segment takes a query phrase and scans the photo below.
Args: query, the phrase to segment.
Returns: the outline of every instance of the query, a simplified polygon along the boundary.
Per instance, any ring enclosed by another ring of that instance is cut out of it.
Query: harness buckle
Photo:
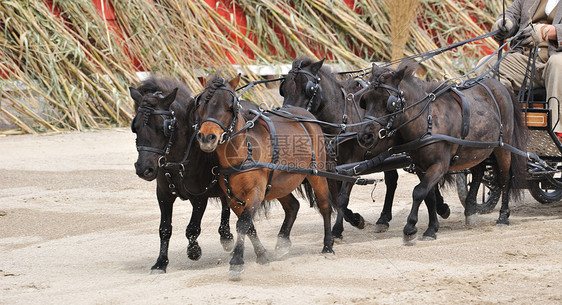
[[[436,97],[436,95],[432,92],[433,93],[429,93],[428,95],[430,102],[431,102],[435,101]]]
[[[360,174],[357,170],[357,168],[360,166],[358,165],[357,165],[353,167],[353,172],[355,176],[358,176]]]
[[[163,167],[164,167],[167,162],[166,161],[164,156],[161,156],[158,160],[158,167],[162,168]]]
[[[383,128],[384,129],[380,129],[378,133],[379,139],[383,139],[387,137],[389,133],[388,134],[388,130]]]
[[[227,134],[227,132],[223,132],[220,137],[219,140],[219,145],[224,144],[226,141],[225,137]]]
[[[214,166],[213,168],[212,166],[211,173],[215,176],[217,176],[219,174],[218,171],[216,171],[218,168],[218,166]]]
[[[183,163],[180,163],[180,167],[179,174],[182,179],[184,178],[185,167]]]

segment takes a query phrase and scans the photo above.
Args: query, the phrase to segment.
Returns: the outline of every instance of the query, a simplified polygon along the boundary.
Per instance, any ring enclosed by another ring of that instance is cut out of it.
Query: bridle
[[[322,96],[322,88],[320,84],[320,77],[306,70],[302,69],[301,65],[303,61],[300,61],[296,67],[288,72],[295,74],[300,73],[304,74],[307,79],[307,82],[305,88],[305,94],[309,99],[306,105],[306,110],[311,112],[316,113],[321,103],[319,102],[315,103],[316,100],[321,100]],[[280,85],[279,90],[280,95],[284,97],[283,87],[285,80],[283,80]]]
[[[202,102],[204,103],[210,100],[216,90],[223,90],[229,92],[232,97],[233,109],[233,118],[231,122],[227,128],[221,121],[220,121],[212,117],[208,117],[201,121],[199,117],[196,117],[194,127],[196,133],[199,129],[204,122],[211,122],[217,124],[223,131],[219,138],[219,144],[222,144],[234,137],[238,132],[235,133],[234,130],[238,122],[238,116],[240,109],[240,103],[238,98],[234,92],[225,84],[225,80],[223,79],[221,84],[212,92],[206,97],[206,101]],[[202,94],[198,94],[195,99],[195,111],[199,107],[201,103],[200,99]]]
[[[149,117],[152,115],[157,115],[166,116],[163,123],[163,129],[164,135],[168,138],[168,142],[162,149],[148,146],[138,145],[138,139],[137,137],[136,144],[137,151],[147,151],[159,154],[164,158],[168,155],[173,144],[173,140],[175,132],[177,128],[177,119],[173,110],[157,110],[152,107],[146,106],[140,106],[137,110],[137,114],[133,120],[131,124],[131,130],[133,133],[137,133],[137,129],[135,127],[136,120],[139,113],[143,113],[143,120],[144,118],[143,126],[145,126],[148,122]],[[162,96],[162,92],[158,91],[152,94]]]
[[[379,130],[378,135],[379,139],[383,139],[392,136],[398,129],[391,130],[394,121],[400,112],[403,112],[406,108],[407,103],[403,92],[398,85],[397,89],[380,82],[376,81],[370,85],[373,89],[382,88],[388,92],[389,96],[386,105],[386,110],[390,113],[380,118],[374,117],[365,113],[364,120],[373,121],[384,127]],[[362,99],[360,104],[365,110],[365,103]],[[390,117],[386,123],[381,119],[386,117]],[[393,93],[397,95],[391,94]]]

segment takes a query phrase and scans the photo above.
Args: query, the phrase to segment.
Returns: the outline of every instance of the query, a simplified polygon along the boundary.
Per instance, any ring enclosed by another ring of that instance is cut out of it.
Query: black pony
[[[279,88],[280,94],[284,97],[283,104],[301,107],[307,109],[320,121],[332,124],[321,124],[323,131],[327,137],[326,146],[336,164],[347,164],[370,159],[394,145],[395,138],[384,139],[375,147],[366,148],[359,145],[356,135],[365,112],[356,103],[360,96],[360,90],[368,85],[357,79],[351,79],[344,81],[339,81],[329,67],[323,66],[324,60],[315,61],[310,58],[294,59],[291,69]],[[332,231],[335,237],[342,237],[344,219],[354,226],[361,229],[365,226],[363,216],[348,209],[349,199],[353,184],[339,181],[329,180],[332,197],[337,198],[338,214]],[[389,222],[392,218],[392,206],[398,179],[398,174],[396,170],[384,171],[386,192],[383,209],[376,223],[375,232],[385,232],[389,226]],[[439,215],[446,219],[450,214],[450,210],[447,204],[443,204],[443,199],[436,186],[436,197]],[[351,125],[342,130],[341,125]]]
[[[372,119],[372,123],[364,125],[359,133],[360,144],[367,146],[376,145],[380,139],[395,138],[395,145],[392,151],[408,151],[421,182],[413,189],[413,205],[403,232],[406,243],[415,238],[417,231],[416,227],[419,205],[429,192],[444,176],[447,172],[480,167],[480,163],[492,155],[497,163],[499,172],[498,180],[502,190],[502,204],[498,224],[509,224],[509,210],[508,205],[510,193],[516,197],[521,191],[512,187],[525,181],[526,159],[516,152],[526,147],[526,129],[522,122],[519,102],[512,92],[497,80],[482,78],[468,80],[461,84],[446,81],[441,83],[423,81],[413,75],[419,66],[411,62],[405,62],[395,69],[373,67],[369,88],[361,97],[360,105],[366,109],[366,115]],[[439,226],[434,206],[428,204],[429,224],[424,237],[435,238]],[[476,213],[476,187],[471,187],[466,199],[465,214],[467,221]]]
[[[216,154],[209,154],[201,151],[193,137],[193,119],[194,101],[186,85],[173,79],[152,77],[141,83],[138,88],[130,88],[130,94],[134,101],[136,115],[131,125],[132,131],[137,134],[136,143],[139,158],[135,164],[137,176],[150,182],[156,178],[157,184],[156,193],[161,213],[161,219],[159,228],[160,242],[160,252],[157,260],[150,273],[165,273],[168,262],[168,252],[169,242],[172,232],[172,218],[173,204],[177,197],[191,202],[193,209],[190,221],[186,229],[186,236],[189,242],[187,254],[190,259],[197,260],[201,257],[201,249],[196,240],[201,231],[201,220],[206,208],[209,197],[220,197],[222,204],[221,222],[218,231],[225,251],[233,248],[233,236],[230,231],[229,223],[230,211],[224,194],[218,185],[216,174],[212,170],[219,163]]]

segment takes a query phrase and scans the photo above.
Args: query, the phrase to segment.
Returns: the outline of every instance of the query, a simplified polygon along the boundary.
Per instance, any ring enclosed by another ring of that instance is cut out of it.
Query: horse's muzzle
[[[205,135],[204,133],[200,132],[197,135],[197,140],[199,143],[201,150],[205,152],[213,152],[216,148],[218,144],[219,139],[216,135],[211,133],[212,134]]]
[[[157,172],[155,168],[151,167],[142,166],[137,162],[134,163],[137,176],[145,180],[150,181],[154,180],[156,178]]]
[[[373,147],[378,139],[375,137],[375,133],[373,131],[374,127],[373,124],[367,124],[358,132],[357,136],[359,145],[363,148],[368,149]]]

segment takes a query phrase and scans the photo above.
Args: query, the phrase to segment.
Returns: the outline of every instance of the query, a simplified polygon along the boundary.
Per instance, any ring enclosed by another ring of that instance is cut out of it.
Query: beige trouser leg
[[[545,87],[547,92],[547,98],[553,96],[562,99],[562,86],[560,86],[562,79],[562,53],[558,53],[550,58],[546,64],[537,59],[535,66],[535,73],[533,83],[533,87],[537,88],[541,87]],[[526,72],[528,56],[520,53],[511,53],[505,57],[500,65],[499,71],[500,81],[505,85],[514,90],[520,90]],[[552,119],[553,127],[555,124],[554,132],[562,132],[562,122],[558,122],[562,109],[559,109],[558,101],[553,98],[549,99],[550,107],[552,110]],[[492,57],[475,71],[480,75],[484,73],[497,62],[497,55],[492,55]],[[487,57],[484,57],[479,64],[484,62]],[[489,76],[493,75],[491,71]]]
[[[562,105],[559,104],[560,99],[562,99],[562,53],[556,53],[554,56],[550,56],[546,64],[542,73],[542,77],[544,80],[546,90],[549,101],[550,107],[553,111],[552,112],[552,118],[553,126],[558,123],[553,130],[556,132],[562,132],[562,123],[557,120],[562,117]],[[557,98],[550,98],[555,97]]]

